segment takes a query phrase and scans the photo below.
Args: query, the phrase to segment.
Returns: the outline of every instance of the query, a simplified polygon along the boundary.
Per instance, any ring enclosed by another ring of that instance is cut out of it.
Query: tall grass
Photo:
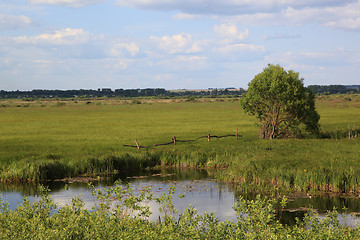
[[[0,108],[0,117],[2,122],[0,126],[0,178],[6,181],[36,181],[44,179],[74,176],[84,173],[102,173],[134,168],[152,167],[160,164],[183,167],[217,168],[216,178],[233,181],[243,186],[250,185],[272,190],[286,189],[304,191],[329,191],[358,193],[360,178],[360,140],[355,133],[360,125],[360,95],[351,95],[351,101],[346,100],[344,96],[334,96],[317,100],[317,108],[321,116],[322,136],[327,139],[314,138],[306,139],[269,140],[259,139],[255,119],[245,115],[237,102],[232,99],[226,99],[222,102],[203,99],[197,102],[153,102],[141,101],[142,104],[130,104],[123,101],[101,100],[101,106],[94,99],[92,104],[69,102],[60,106],[55,102],[44,102],[20,108],[4,102],[7,107]],[[174,135],[179,139],[193,139],[209,133],[219,135],[235,133],[236,127],[243,136],[237,142],[234,138],[212,139],[209,143],[205,138],[195,142],[158,147],[153,149],[139,151],[135,148],[124,147],[123,144],[132,144],[135,137],[141,145],[149,145],[170,141]],[[348,138],[349,129],[354,131],[352,138]]]

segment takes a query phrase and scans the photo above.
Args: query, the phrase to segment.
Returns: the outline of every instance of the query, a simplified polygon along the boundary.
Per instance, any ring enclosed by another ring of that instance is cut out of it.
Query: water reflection
[[[161,193],[167,192],[170,185],[175,185],[176,189],[173,199],[175,205],[178,212],[184,211],[190,204],[196,208],[199,214],[206,212],[216,212],[216,216],[222,220],[236,220],[235,212],[232,208],[236,200],[234,193],[226,184],[222,184],[210,178],[206,170],[159,170],[157,171],[137,171],[108,176],[100,181],[93,181],[95,188],[101,188],[113,185],[114,181],[120,179],[123,185],[130,183],[136,189],[143,189],[146,187],[150,187],[155,196],[160,196]],[[42,183],[51,189],[50,195],[54,200],[60,206],[70,202],[73,197],[80,196],[83,200],[87,208],[91,209],[97,201],[92,195],[90,191],[87,187],[86,178],[83,178],[81,182],[76,179],[64,179],[64,181],[55,181]],[[37,186],[32,184],[4,184],[0,186],[0,192],[3,196],[2,199],[8,202],[10,209],[15,210],[16,206],[22,203],[25,196],[31,202],[38,201],[40,197],[37,192]],[[151,219],[156,220],[159,214],[159,205],[153,201],[146,203],[150,208],[153,213]],[[181,194],[185,194],[182,199],[177,196]],[[64,189],[67,184],[68,190]]]
[[[84,201],[86,207],[90,209],[94,205],[96,201],[87,187],[86,181],[91,181],[96,188],[100,188],[113,185],[115,180],[120,179],[123,184],[130,183],[136,189],[142,189],[149,186],[158,197],[161,193],[166,192],[170,185],[175,185],[176,189],[174,196],[174,202],[177,209],[180,212],[184,211],[190,204],[196,208],[199,214],[214,212],[220,220],[236,221],[236,213],[232,208],[237,200],[240,196],[250,201],[256,197],[256,193],[241,193],[234,191],[232,187],[224,183],[220,183],[210,178],[207,170],[185,170],[181,169],[175,170],[163,170],[153,171],[140,171],[126,172],[119,174],[106,177],[92,178],[72,179],[67,179],[60,181],[45,182],[43,184],[51,189],[50,194],[56,203],[63,205],[70,202],[73,197],[80,196]],[[283,224],[294,225],[296,216],[301,220],[309,208],[313,208],[319,213],[321,218],[327,210],[332,210],[335,206],[340,213],[345,206],[349,212],[360,212],[360,202],[358,198],[350,197],[328,196],[314,196],[298,195],[293,198],[289,198],[289,202],[283,212],[279,209],[277,215],[280,220]],[[9,203],[10,209],[15,210],[16,206],[22,203],[24,197],[27,197],[31,202],[39,200],[35,184],[2,184],[0,186],[0,192],[3,197],[1,198]],[[153,201],[145,203],[150,207],[153,214],[151,220],[157,220],[159,213],[159,205]],[[345,215],[345,218],[341,217],[339,219],[343,224],[353,225],[359,222],[358,218],[354,220],[349,215]],[[179,199],[178,194],[185,194],[185,198]],[[65,185],[68,185],[68,190],[65,190]]]

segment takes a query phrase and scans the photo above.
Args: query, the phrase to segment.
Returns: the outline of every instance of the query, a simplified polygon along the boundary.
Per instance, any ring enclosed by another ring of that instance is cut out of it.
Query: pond
[[[56,203],[63,205],[70,202],[73,197],[80,196],[84,201],[86,207],[90,209],[94,205],[95,200],[87,186],[87,182],[91,181],[96,188],[101,188],[113,185],[114,181],[120,179],[122,184],[130,183],[134,188],[139,190],[149,186],[152,192],[158,196],[162,193],[166,193],[172,184],[176,187],[175,193],[173,197],[173,201],[178,211],[182,213],[190,204],[196,208],[199,214],[214,212],[216,216],[223,221],[225,220],[236,221],[236,213],[233,209],[233,207],[240,197],[249,200],[255,199],[256,193],[238,193],[230,184],[218,182],[210,177],[206,170],[185,169],[179,170],[163,170],[125,172],[120,174],[112,175],[105,178],[81,178],[65,179],[43,183],[43,185],[48,186],[51,191],[50,194]],[[356,213],[360,211],[360,202],[359,198],[353,197],[323,195],[319,196],[309,196],[305,194],[300,194],[289,197],[286,209],[282,210],[278,209],[277,216],[283,224],[294,225],[296,216],[301,219],[311,206],[319,213],[320,218],[324,217],[327,210],[332,210],[335,206],[340,213],[345,206],[350,213]],[[21,203],[26,196],[31,203],[40,199],[38,195],[34,184],[2,184],[0,186],[0,192],[2,199],[8,202],[10,209],[14,210]],[[340,223],[352,226],[360,223],[360,218],[356,217],[351,217],[349,213],[339,217]],[[159,205],[153,201],[147,203],[153,213],[150,219],[155,221],[159,215]],[[181,194],[185,194],[182,199],[177,196]]]

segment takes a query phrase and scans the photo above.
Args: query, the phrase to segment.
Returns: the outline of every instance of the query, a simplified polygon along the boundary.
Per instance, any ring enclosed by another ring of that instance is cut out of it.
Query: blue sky
[[[65,89],[132,88],[201,89],[213,88],[240,87],[246,88],[249,81],[270,63],[279,64],[288,70],[292,69],[300,73],[305,85],[316,84],[324,85],[337,84],[360,84],[360,0],[259,0],[255,1],[245,0],[130,0],[0,0],[0,90]]]

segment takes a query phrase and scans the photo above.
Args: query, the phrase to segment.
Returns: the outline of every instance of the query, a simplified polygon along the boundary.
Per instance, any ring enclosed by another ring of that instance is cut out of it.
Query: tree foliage
[[[240,101],[243,108],[248,114],[256,116],[259,121],[261,130],[260,131],[261,137],[271,139],[297,136],[301,131],[301,126],[305,126],[305,130],[316,134],[320,128],[318,122],[320,117],[315,108],[314,95],[312,91],[303,85],[303,79],[299,79],[299,73],[292,70],[286,71],[281,66],[269,64],[261,73],[256,75],[250,83],[245,97]]]

